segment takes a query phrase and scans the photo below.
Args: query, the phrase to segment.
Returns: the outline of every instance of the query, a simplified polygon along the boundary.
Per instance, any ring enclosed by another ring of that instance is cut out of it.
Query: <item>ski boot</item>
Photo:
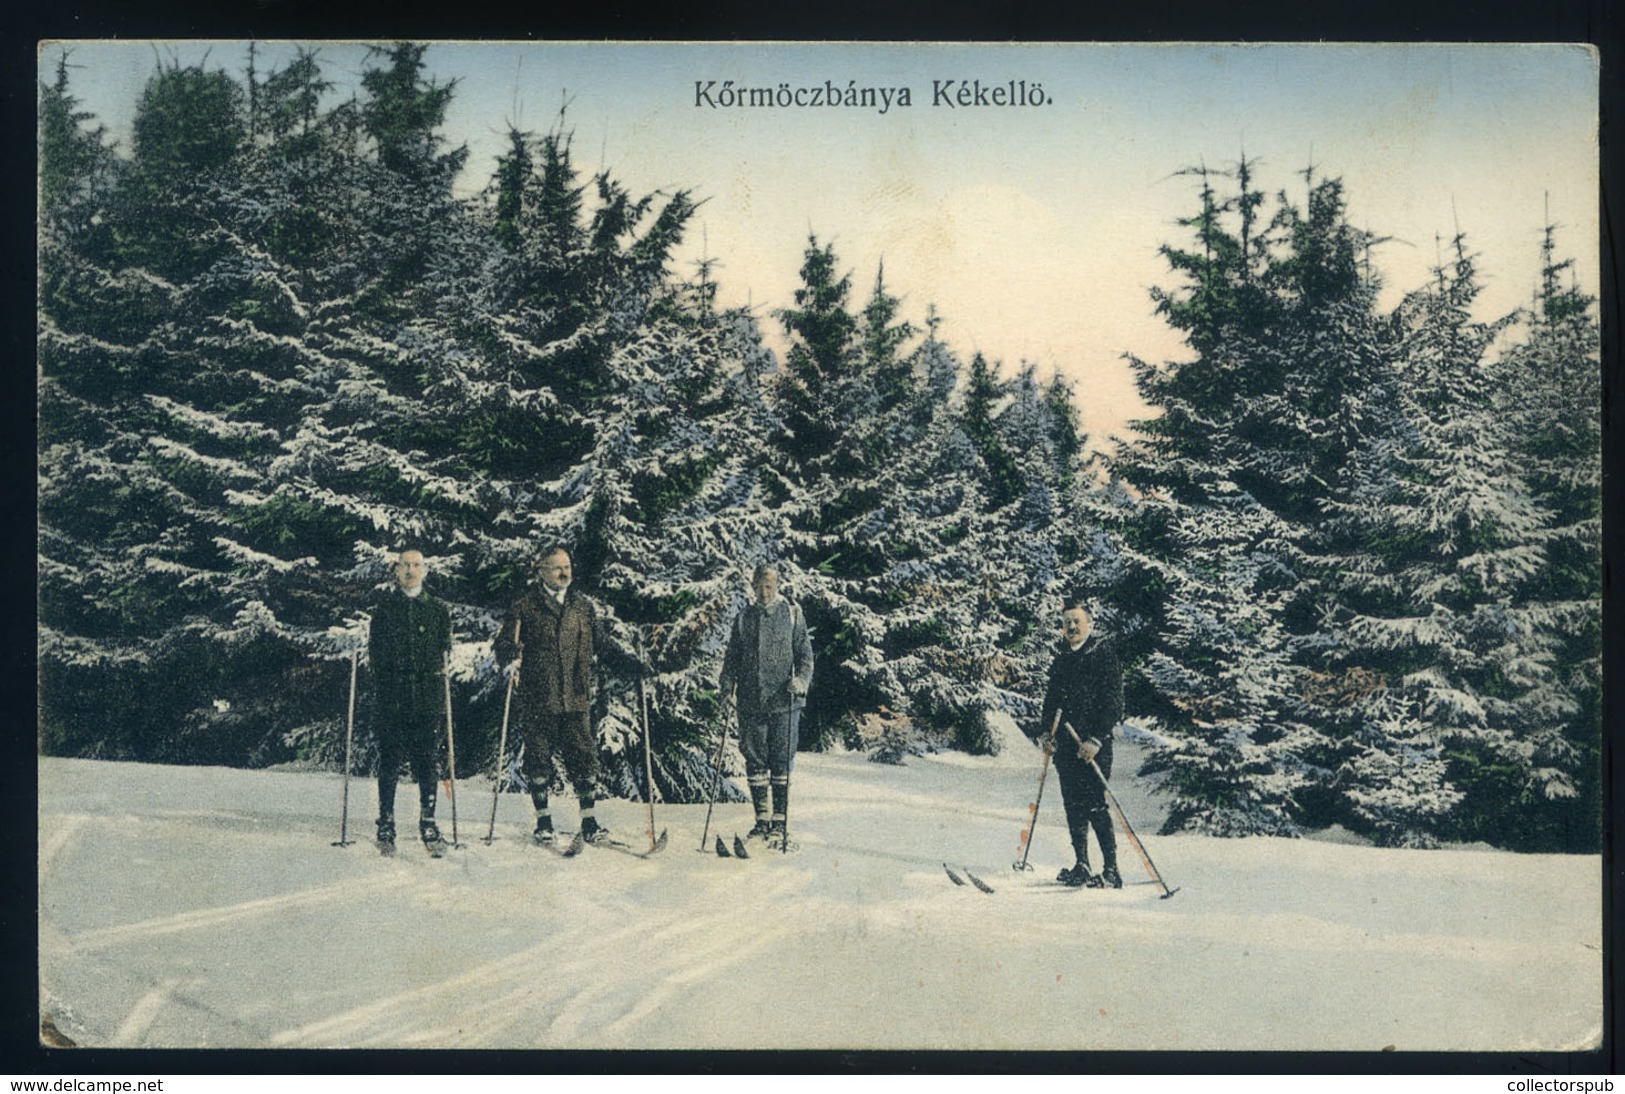
[[[595,816],[588,816],[581,819],[580,833],[584,841],[588,843],[597,844],[608,842],[611,838],[609,830],[598,822]]]
[[[753,826],[746,834],[746,839],[767,839],[771,832],[771,826],[769,822],[766,818],[758,818]]]
[[[1100,879],[1103,886],[1120,890],[1123,886],[1123,882],[1116,865],[1108,865],[1103,869]]]
[[[433,857],[438,858],[443,857],[446,845],[434,820],[432,818],[420,820],[420,835],[427,851]]]
[[[396,837],[395,826],[392,818],[380,818],[376,823],[377,831],[375,842],[381,854],[387,856],[393,855],[396,850],[395,841]]]
[[[799,845],[795,842],[788,839],[786,823],[782,820],[776,820],[771,823],[767,837],[767,845],[770,850],[783,852],[799,850]]]
[[[544,847],[552,847],[556,845],[556,834],[550,818],[543,817],[537,819],[533,834],[533,840],[536,845]]]

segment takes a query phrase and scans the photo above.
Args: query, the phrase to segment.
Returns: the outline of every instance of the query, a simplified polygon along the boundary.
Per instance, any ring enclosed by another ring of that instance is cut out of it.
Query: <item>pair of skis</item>
[[[943,862],[943,868],[949,878],[956,887],[962,887],[966,885],[966,877],[975,888],[986,894],[993,894],[995,890],[967,868],[960,867],[965,875],[963,879],[948,863]]]
[[[733,839],[733,846],[731,852],[720,835],[715,838],[714,852],[718,858],[730,858],[747,859],[752,857],[749,853],[745,842],[736,834]],[[786,838],[785,842],[777,847],[769,844],[766,849],[770,851],[777,850],[784,853],[794,850],[799,850],[799,844]],[[700,853],[704,853],[706,849],[703,845],[698,849]]]
[[[751,857],[748,852],[743,840],[736,834],[733,839],[733,845],[731,853],[720,835],[715,838],[715,854],[720,858],[727,858],[732,857],[742,859],[747,859]],[[704,851],[702,835],[701,853]]]
[[[640,858],[647,858],[664,850],[667,843],[667,833],[663,830],[647,851],[641,851],[622,841],[611,837],[590,841],[586,840],[579,831],[574,833],[569,841],[562,845],[556,842],[545,843],[540,845],[563,858],[571,858],[577,856],[589,845],[614,850]]]
[[[702,854],[708,852],[709,827],[721,780],[721,764],[728,737],[729,719],[725,711],[720,722],[719,742],[713,761],[714,778],[709,797],[706,817],[697,851]],[[714,850],[717,857],[747,859],[751,857],[743,841],[735,833],[732,854],[720,835],[716,837]],[[799,845],[789,839],[787,827],[778,849],[782,854],[799,849]]]

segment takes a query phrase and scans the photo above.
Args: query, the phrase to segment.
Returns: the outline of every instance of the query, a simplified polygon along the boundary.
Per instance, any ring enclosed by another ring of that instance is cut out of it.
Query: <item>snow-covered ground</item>
[[[407,841],[392,861],[369,844],[376,796],[370,779],[352,780],[349,835],[364,842],[337,849],[341,779],[333,773],[169,767],[44,758],[39,761],[39,912],[42,1011],[81,1046],[320,1047],[1358,1050],[1572,1050],[1596,1046],[1602,1025],[1600,858],[1465,851],[1403,852],[1334,841],[1158,837],[1159,806],[1129,774],[1137,764],[1125,740],[1113,788],[1176,896],[1163,900],[1125,841],[1123,891],[1065,890],[1050,879],[1069,860],[1052,783],[1027,874],[1012,871],[1022,814],[1036,784],[1036,752],[1020,746],[995,759],[943,754],[885,767],[852,755],[801,755],[791,813],[800,852],[732,861],[697,852],[704,806],[656,807],[671,844],[648,861],[593,847],[571,861],[529,846],[527,810],[517,795],[503,796],[494,844],[484,843],[492,795],[478,777],[460,785],[459,849],[436,861]],[[645,806],[614,800],[599,808],[614,831],[633,841],[644,838]],[[729,839],[748,826],[747,805],[719,804],[711,828]],[[994,895],[950,883],[943,859],[990,882]],[[415,793],[403,783],[399,797],[403,837],[415,827]]]

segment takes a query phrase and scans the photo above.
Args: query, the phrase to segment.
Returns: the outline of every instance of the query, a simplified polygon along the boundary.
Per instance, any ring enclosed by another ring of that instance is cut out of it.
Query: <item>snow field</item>
[[[1027,875],[1012,872],[1023,813],[1036,785],[1036,753],[912,758],[903,768],[867,763],[860,755],[801,755],[793,782],[791,825],[801,851],[780,856],[753,841],[748,862],[697,851],[705,806],[655,806],[670,845],[649,861],[597,847],[570,861],[529,845],[529,809],[516,794],[502,796],[494,844],[484,843],[492,796],[477,777],[459,785],[458,832],[464,847],[434,861],[405,837],[416,828],[415,794],[399,788],[400,854],[385,860],[372,847],[373,781],[352,779],[348,848],[335,848],[342,780],[332,773],[183,768],[51,759],[39,761],[41,1009],[81,1045],[162,1047],[821,1048],[1520,1050],[1586,1048],[1601,1031],[1600,862],[1595,856],[1525,856],[1474,850],[1407,852],[1308,840],[1157,837],[1158,807],[1133,777],[1132,743],[1122,741],[1114,790],[1176,896],[1164,901],[1120,834],[1123,891],[1068,890],[1050,881],[1069,860],[1055,786],[1048,787]],[[598,809],[619,838],[645,841],[646,805],[612,799]],[[749,828],[748,806],[719,803],[706,844]],[[998,891],[990,896],[949,882],[941,862],[974,871]],[[450,806],[443,796],[439,819],[449,837]]]

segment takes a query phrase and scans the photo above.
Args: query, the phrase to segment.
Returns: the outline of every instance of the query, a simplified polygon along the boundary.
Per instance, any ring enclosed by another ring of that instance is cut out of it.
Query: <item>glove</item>
[[[799,678],[792,678],[789,685],[790,693],[796,697],[804,697],[808,691],[808,686],[806,682]]]
[[[1092,739],[1082,743],[1079,747],[1079,757],[1083,759],[1087,762],[1092,762],[1099,752],[1101,746]]]
[[[518,686],[521,663],[521,658],[517,658],[503,666],[502,671],[504,678],[514,686]]]
[[[1043,752],[1045,756],[1053,756],[1055,748],[1053,738],[1047,735],[1038,738],[1037,743]]]

